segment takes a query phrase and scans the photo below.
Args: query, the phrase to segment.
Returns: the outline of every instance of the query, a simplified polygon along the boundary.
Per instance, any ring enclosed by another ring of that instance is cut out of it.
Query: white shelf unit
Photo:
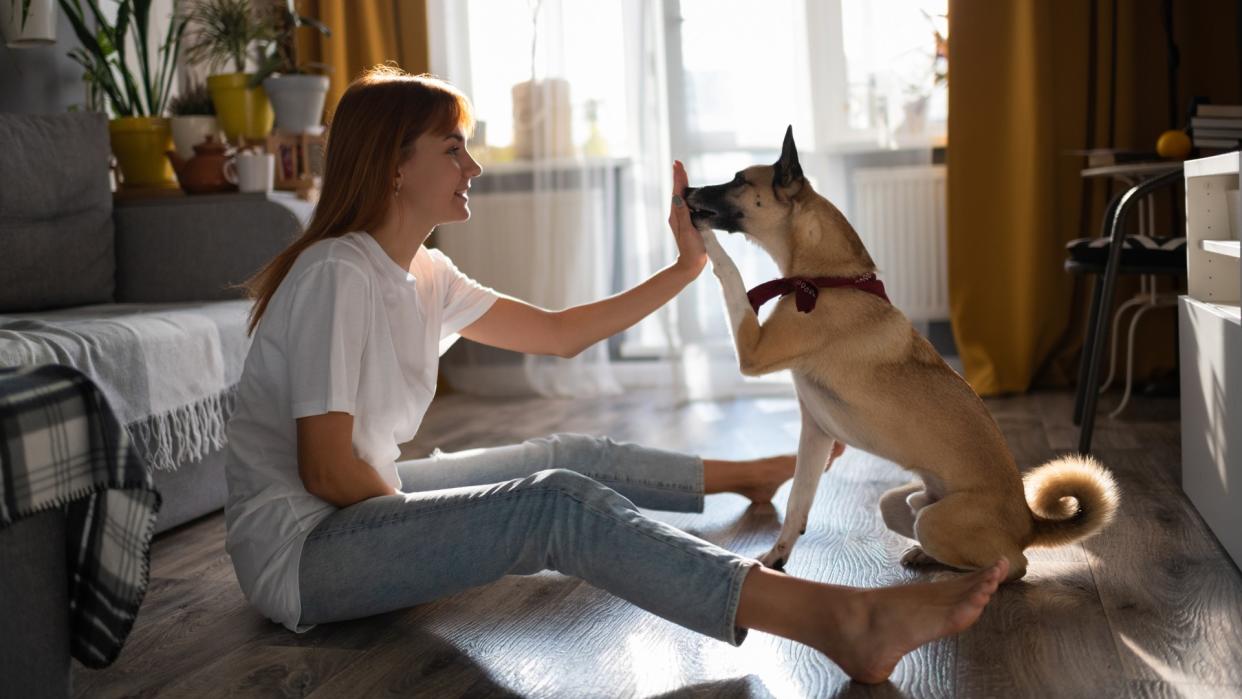
[[[1242,309],[1242,258],[1240,251],[1239,152],[1235,152],[1189,161],[1185,163],[1188,293],[1179,300],[1183,489],[1235,563],[1242,567]]]

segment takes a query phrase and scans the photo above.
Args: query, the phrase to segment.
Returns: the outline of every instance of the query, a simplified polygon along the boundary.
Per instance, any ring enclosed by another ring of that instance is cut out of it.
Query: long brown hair
[[[321,196],[305,232],[242,285],[253,302],[247,332],[252,334],[275,292],[292,267],[297,257],[310,245],[327,238],[338,237],[352,231],[370,230],[382,222],[393,200],[392,191],[398,165],[410,156],[415,140],[425,132],[448,133],[459,127],[469,133],[473,127],[473,112],[468,98],[453,85],[426,74],[414,76],[388,64],[372,67],[349,85],[337,106],[328,131]]]

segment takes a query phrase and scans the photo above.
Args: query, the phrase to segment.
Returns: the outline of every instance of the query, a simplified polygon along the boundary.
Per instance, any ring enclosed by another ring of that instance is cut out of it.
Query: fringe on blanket
[[[174,410],[130,423],[127,428],[138,450],[151,466],[158,469],[175,470],[178,465],[199,461],[209,453],[225,446],[227,421],[235,409],[238,384],[220,393]]]

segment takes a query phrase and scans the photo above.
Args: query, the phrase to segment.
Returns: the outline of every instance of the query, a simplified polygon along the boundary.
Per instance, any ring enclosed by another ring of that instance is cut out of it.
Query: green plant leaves
[[[153,63],[148,41],[152,0],[114,0],[117,7],[115,22],[109,22],[96,0],[86,0],[85,8],[80,0],[59,0],[60,7],[69,20],[81,47],[69,51],[69,56],[86,70],[89,81],[103,91],[115,116],[162,116],[168,97],[185,22],[178,14],[178,0],[173,1],[174,16],[170,23],[166,41],[158,48],[158,56]],[[132,40],[138,65],[137,70],[131,68],[127,54],[127,38]]]

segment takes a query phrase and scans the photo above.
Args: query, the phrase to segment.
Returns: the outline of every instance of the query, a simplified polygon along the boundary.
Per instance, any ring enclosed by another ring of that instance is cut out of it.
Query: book
[[[1196,109],[1196,115],[1202,117],[1231,117],[1242,118],[1242,105],[1227,105],[1199,104]]]
[[[1237,149],[1242,141],[1242,139],[1213,139],[1195,138],[1192,144],[1196,147],[1209,148]]]
[[[1211,128],[1195,129],[1193,133],[1196,138],[1211,138],[1222,139],[1237,138],[1242,139],[1242,125],[1237,128],[1228,129],[1216,128]]]
[[[1242,128],[1242,118],[1232,118],[1216,117],[1212,118],[1195,116],[1191,120],[1191,129],[1208,128]]]

